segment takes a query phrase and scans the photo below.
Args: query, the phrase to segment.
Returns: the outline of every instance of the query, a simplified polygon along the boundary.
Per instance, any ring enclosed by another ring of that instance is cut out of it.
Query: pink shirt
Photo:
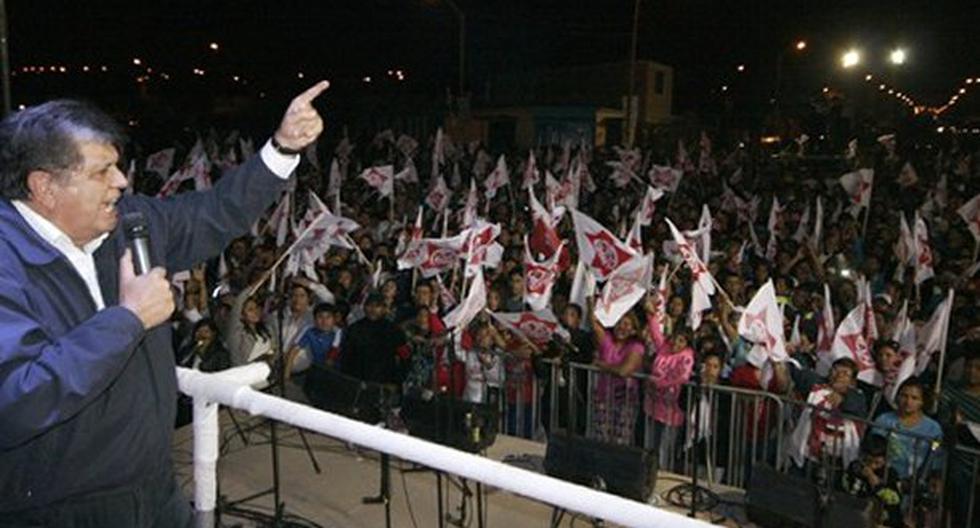
[[[644,350],[643,342],[635,339],[631,339],[618,344],[613,338],[611,332],[606,332],[600,342],[598,352],[598,359],[613,365],[621,364],[630,355],[638,355],[642,357]],[[613,387],[619,387],[625,384],[629,388],[636,388],[637,380],[630,378],[625,378],[603,373],[598,376],[595,389],[599,397],[605,397]]]
[[[684,421],[684,413],[679,404],[680,396],[684,385],[690,378],[693,371],[694,357],[694,351],[689,346],[679,352],[675,352],[672,345],[663,335],[658,324],[651,319],[648,328],[656,349],[656,353],[651,370],[652,391],[648,391],[644,406],[644,411],[656,421],[675,427],[682,425]]]

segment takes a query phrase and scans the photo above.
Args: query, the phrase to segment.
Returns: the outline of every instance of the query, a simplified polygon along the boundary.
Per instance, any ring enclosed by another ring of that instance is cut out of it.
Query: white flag
[[[837,328],[832,345],[831,356],[834,360],[844,357],[852,358],[858,366],[858,375],[859,379],[869,382],[873,379],[876,367],[871,354],[870,347],[866,332],[866,315],[864,303],[859,303],[855,308],[851,310]]]
[[[980,244],[980,195],[979,193],[957,210],[957,212],[967,225],[970,231],[974,237],[976,242]]]
[[[451,197],[451,193],[441,173],[435,179],[432,187],[426,197],[425,203],[436,212],[443,213],[446,209]]]
[[[402,170],[394,175],[394,180],[403,181],[410,183],[418,183],[419,181],[416,166],[411,158],[406,158],[405,164]]]
[[[465,328],[486,306],[487,293],[484,279],[482,269],[477,269],[469,287],[469,291],[465,299],[444,317],[444,322],[447,328]]]
[[[392,196],[393,191],[393,186],[394,174],[392,165],[383,165],[385,166],[370,167],[362,171],[359,177],[367,182],[368,185],[376,189],[382,197]]]
[[[948,337],[948,329],[951,316],[954,294],[951,288],[946,298],[934,311],[928,322],[921,327],[917,333],[917,353],[915,369],[915,375],[921,375],[927,368],[933,355],[937,352],[944,354]]]
[[[598,280],[603,281],[618,267],[635,256],[636,252],[616,237],[607,229],[590,217],[574,209],[572,214],[580,260],[587,264]]]
[[[527,236],[525,234],[524,275],[524,301],[534,310],[543,310],[549,306],[551,299],[553,288],[559,273],[558,261],[561,254],[560,249],[544,261],[538,262],[530,252]],[[559,247],[564,245],[563,241]]]
[[[580,306],[583,310],[587,307],[587,298],[595,295],[596,283],[594,275],[589,272],[584,262],[580,259],[577,264],[569,298],[569,303],[576,304]]]
[[[652,256],[637,255],[614,270],[608,278],[596,303],[594,313],[602,325],[606,327],[612,327],[644,296],[651,281],[652,265]]]
[[[662,190],[651,186],[647,186],[647,191],[639,207],[639,211],[640,225],[645,226],[651,225],[655,211],[657,201],[663,197],[664,193]]]
[[[806,237],[809,229],[810,213],[810,205],[807,203],[796,230],[792,237],[797,243],[802,243]]]
[[[840,183],[850,198],[851,204],[851,214],[856,217],[860,208],[865,208],[869,207],[873,185],[874,174],[874,170],[869,168],[863,168],[856,171],[844,174],[840,179]]]
[[[161,176],[161,178],[166,178],[172,167],[176,150],[173,148],[169,148],[153,153],[146,158],[145,170],[155,172]]]
[[[917,285],[934,276],[932,251],[929,242],[929,234],[924,220],[916,213],[915,217],[914,236],[915,259],[914,264],[915,273],[914,282]]]
[[[788,355],[783,331],[783,322],[782,311],[777,303],[773,284],[771,278],[757,292],[740,316],[738,323],[738,334],[755,345],[750,352],[747,359],[752,364],[758,368],[762,368],[766,361],[778,362],[793,361]]]
[[[504,186],[509,185],[509,172],[504,155],[501,155],[494,170],[488,176],[484,183],[486,190],[485,195],[488,200],[494,198],[498,190]]]

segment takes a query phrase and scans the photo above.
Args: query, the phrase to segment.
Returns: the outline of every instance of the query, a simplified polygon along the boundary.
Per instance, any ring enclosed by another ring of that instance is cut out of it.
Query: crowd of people
[[[593,147],[579,140],[538,146],[530,151],[491,152],[483,143],[457,144],[440,131],[419,140],[387,131],[307,150],[296,183],[247,235],[233,241],[220,258],[172,276],[180,302],[173,320],[177,364],[210,372],[259,360],[282,367],[312,402],[327,370],[409,392],[487,403],[503,410],[506,430],[533,437],[552,424],[608,442],[656,450],[662,467],[676,468],[676,445],[695,446],[722,456],[712,464],[724,468],[734,433],[771,453],[785,453],[790,471],[876,502],[885,524],[899,526],[913,518],[929,524],[943,499],[957,526],[966,526],[967,505],[978,490],[975,456],[980,428],[980,328],[976,248],[980,237],[980,214],[967,203],[980,191],[980,164],[975,145],[953,135],[915,141],[868,128],[830,161],[813,162],[802,137],[778,152],[764,150],[753,137],[700,132],[659,136],[636,149]],[[540,224],[535,195],[545,197],[549,216],[562,206],[584,213],[616,236],[611,252],[625,245],[637,255],[653,255],[653,268],[639,286],[644,293],[607,325],[597,315],[603,292],[582,293],[581,249],[571,213]],[[435,273],[405,260],[405,253],[421,240],[448,240],[480,221],[493,224],[499,259],[487,259],[474,274],[462,249]],[[740,328],[751,299],[770,282],[779,307],[786,358]],[[310,262],[284,265],[319,213],[324,210],[358,224]],[[193,149],[207,153],[212,179],[251,153],[235,134],[227,142],[212,132]],[[529,308],[529,264],[553,257],[555,273],[543,311]],[[771,406],[738,407],[730,385],[798,403],[794,412],[777,414]],[[704,270],[693,267],[665,219],[684,230]],[[136,188],[146,190],[164,182],[140,162],[135,169]],[[698,278],[708,273],[717,291],[706,309],[698,301]],[[866,305],[858,334],[843,334],[849,313]],[[457,315],[484,288],[486,297],[468,318]],[[532,313],[543,334],[513,321]],[[848,337],[862,342],[850,355],[840,353]],[[786,431],[787,446],[773,446],[776,428]],[[695,386],[714,388],[711,396],[696,398]],[[841,174],[856,174],[857,187],[841,183]],[[747,430],[731,429],[737,411]],[[540,243],[553,232],[564,244]],[[650,222],[634,221],[645,210]]]

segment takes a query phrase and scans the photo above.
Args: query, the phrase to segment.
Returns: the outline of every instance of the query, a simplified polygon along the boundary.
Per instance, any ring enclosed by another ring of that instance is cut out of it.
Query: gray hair
[[[113,118],[89,103],[73,100],[62,99],[48,102],[8,115],[0,124],[0,197],[12,200],[29,198],[27,178],[32,171],[41,170],[60,175],[80,165],[83,161],[78,145],[84,141],[93,141],[113,145],[120,153],[125,139],[123,131]]]

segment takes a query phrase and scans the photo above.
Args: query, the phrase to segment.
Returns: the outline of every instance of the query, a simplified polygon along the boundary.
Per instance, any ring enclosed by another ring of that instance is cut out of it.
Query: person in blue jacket
[[[172,474],[171,443],[177,388],[169,318],[175,307],[166,272],[185,270],[215,255],[236,236],[242,234],[280,192],[299,161],[299,151],[317,138],[324,124],[311,102],[328,86],[324,80],[296,97],[290,104],[277,130],[258,154],[221,179],[212,190],[164,199],[122,194],[128,180],[118,167],[122,143],[121,129],[108,115],[88,104],[70,100],[52,101],[11,114],[0,123],[0,526],[105,527],[187,527],[193,522],[188,504]],[[118,218],[133,211],[142,213],[148,226],[152,271],[135,275],[128,241]]]

